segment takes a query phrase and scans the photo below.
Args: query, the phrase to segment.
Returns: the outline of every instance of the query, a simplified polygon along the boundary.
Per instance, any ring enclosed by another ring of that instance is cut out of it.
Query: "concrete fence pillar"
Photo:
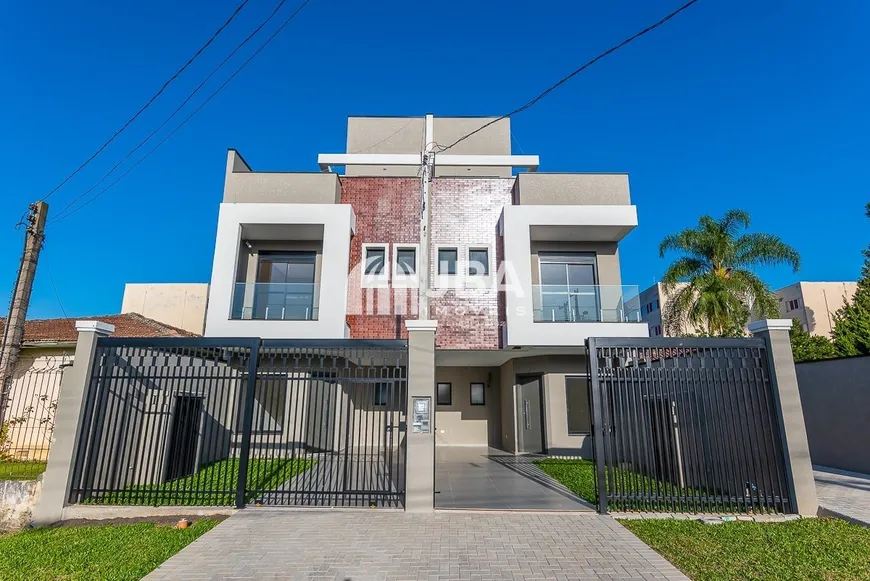
[[[408,395],[406,445],[407,458],[406,463],[406,483],[405,510],[409,512],[432,512],[434,508],[435,476],[435,436],[434,432],[435,396],[435,335],[437,322],[433,320],[410,320],[405,322],[408,332],[409,353],[408,374]]]
[[[91,374],[97,340],[100,336],[106,336],[114,332],[114,326],[96,321],[76,321],[76,328],[78,335],[73,366],[64,372],[55,415],[55,419],[47,465],[43,478],[42,492],[33,512],[33,522],[35,526],[44,526],[62,519],[63,509],[67,504],[70,490],[80,426],[83,414],[84,403]]]
[[[791,504],[796,513],[806,516],[817,516],[818,503],[804,418],[789,335],[792,324],[791,319],[770,319],[750,323],[748,328],[753,335],[764,339],[767,343],[771,380],[784,450],[787,477],[789,481],[791,492]]]

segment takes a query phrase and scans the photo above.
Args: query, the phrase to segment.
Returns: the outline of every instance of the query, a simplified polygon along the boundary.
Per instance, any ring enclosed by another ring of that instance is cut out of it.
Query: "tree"
[[[834,315],[834,326],[832,333],[834,344],[840,356],[870,355],[870,246],[861,252],[864,256],[864,261],[855,294],[850,302],[844,300],[845,304]],[[870,202],[865,207],[866,216],[870,219]]]
[[[769,288],[751,269],[758,267],[787,264],[796,272],[800,266],[800,257],[796,250],[776,236],[762,233],[740,233],[751,225],[749,213],[739,210],[730,210],[717,220],[707,215],[700,217],[697,228],[689,228],[667,237],[661,242],[659,250],[661,258],[671,251],[683,253],[667,268],[662,281],[663,289],[668,299],[662,314],[664,327],[671,334],[681,334],[687,331],[714,336],[732,335],[743,329],[751,312],[765,318],[778,314],[778,302]]]
[[[813,336],[803,329],[797,319],[793,319],[793,325],[790,333],[790,337],[794,360],[796,363],[837,357],[838,353],[833,343],[828,337],[822,336]]]

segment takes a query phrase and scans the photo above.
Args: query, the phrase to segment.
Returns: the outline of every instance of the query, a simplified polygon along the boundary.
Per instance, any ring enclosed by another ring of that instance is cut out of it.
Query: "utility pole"
[[[424,145],[421,155],[421,205],[420,266],[418,310],[418,318],[422,320],[428,320],[430,316],[429,300],[430,278],[430,235],[429,228],[430,222],[429,217],[430,187],[434,174],[434,116],[428,113],[425,118]]]
[[[40,252],[43,244],[48,205],[41,200],[30,205],[26,223],[25,243],[20,265],[0,346],[0,426],[5,420],[5,414],[14,371],[18,361],[23,340],[25,322]]]

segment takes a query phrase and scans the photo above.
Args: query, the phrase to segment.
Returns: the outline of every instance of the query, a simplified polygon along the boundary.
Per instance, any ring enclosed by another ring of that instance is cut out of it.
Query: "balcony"
[[[608,285],[533,285],[533,322],[539,323],[641,323],[639,292],[637,286]]]
[[[231,320],[273,320],[296,321],[316,321],[318,317],[317,298],[320,285],[311,283],[236,283],[234,289],[231,316]]]

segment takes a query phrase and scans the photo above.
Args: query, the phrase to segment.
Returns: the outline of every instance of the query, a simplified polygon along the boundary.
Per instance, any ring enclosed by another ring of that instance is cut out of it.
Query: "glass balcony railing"
[[[533,298],[534,322],[572,323],[577,322],[641,322],[639,292],[637,286],[595,285],[533,285]]]
[[[319,285],[311,283],[236,283],[233,298],[231,320],[318,320],[317,300]]]

